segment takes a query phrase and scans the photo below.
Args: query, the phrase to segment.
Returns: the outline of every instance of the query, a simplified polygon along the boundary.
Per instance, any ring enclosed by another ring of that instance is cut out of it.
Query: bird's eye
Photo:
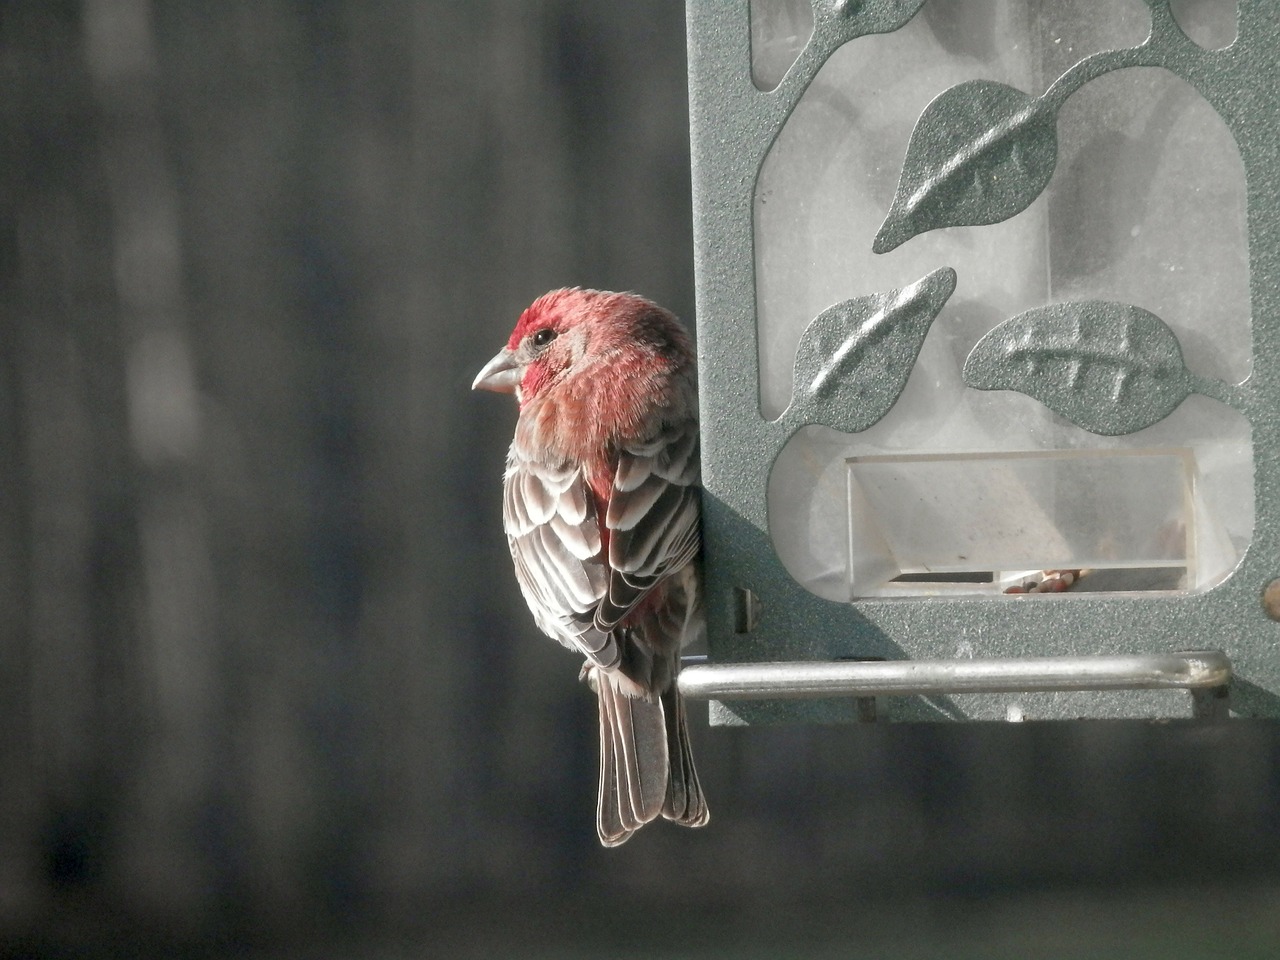
[[[555,331],[549,328],[545,328],[538,331],[532,336],[531,341],[535,347],[543,347],[555,339],[557,335]]]

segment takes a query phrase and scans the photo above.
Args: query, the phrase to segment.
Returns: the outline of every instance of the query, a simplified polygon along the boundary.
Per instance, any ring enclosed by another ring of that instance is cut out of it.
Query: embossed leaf
[[[792,405],[783,417],[796,425],[818,423],[849,433],[865,430],[886,415],[901,394],[931,324],[955,288],[956,276],[951,268],[941,268],[904,289],[842,301],[824,310],[807,327],[797,348]]]
[[[911,136],[894,202],[874,241],[873,251],[884,254],[919,234],[942,227],[991,224],[1010,218],[1025,209],[1039,196],[1053,175],[1057,154],[1055,113],[1049,106],[1010,86],[980,79],[963,83],[944,91],[924,109]]]
[[[1160,318],[1134,305],[1096,300],[1056,304],[1022,313],[993,328],[975,345],[964,365],[964,379],[969,386],[985,390],[1014,390],[1029,395],[1078,426],[1092,433],[1111,436],[1133,433],[1165,418],[1192,392],[1196,379],[1186,370],[1177,336]]]

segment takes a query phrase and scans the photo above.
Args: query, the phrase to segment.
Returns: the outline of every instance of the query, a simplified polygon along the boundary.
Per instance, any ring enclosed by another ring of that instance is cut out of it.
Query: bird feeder
[[[709,656],[681,674],[685,694],[710,698],[715,721],[1280,716],[1280,100],[1280,26],[1270,0],[967,0],[691,0],[687,3]]]

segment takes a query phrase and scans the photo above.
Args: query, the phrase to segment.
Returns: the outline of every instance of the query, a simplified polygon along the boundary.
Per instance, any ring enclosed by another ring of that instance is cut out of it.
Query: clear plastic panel
[[[1211,50],[1225,48],[1235,41],[1238,31],[1238,0],[1171,0],[1170,7],[1179,26],[1191,39],[1203,48]]]
[[[751,63],[753,84],[760,90],[768,91],[777,87],[806,44],[813,31],[814,19],[811,0],[751,0],[750,8],[751,26]]]
[[[1195,580],[1197,541],[1194,455],[1188,450],[1145,450],[1141,451],[1092,451],[851,458],[848,463],[850,597],[983,588],[998,591],[1025,577],[1028,571],[1063,570],[1111,571],[1141,569],[1146,584],[1153,569],[1167,570],[1167,588],[1178,589]]]
[[[1088,434],[1021,393],[970,390],[960,377],[964,360],[979,338],[1000,322],[1027,309],[1068,300],[1101,299],[1134,304],[1159,316],[1177,335],[1192,373],[1239,384],[1252,369],[1244,172],[1234,140],[1214,110],[1187,84],[1160,68],[1127,69],[1095,79],[1069,98],[1060,113],[1058,166],[1046,192],[1022,213],[1000,224],[932,231],[878,257],[870,245],[891,203],[911,130],[924,107],[943,90],[969,79],[1000,80],[1036,96],[1080,58],[1098,50],[1141,43],[1149,30],[1149,14],[1142,0],[1086,0],[1017,4],[994,0],[969,0],[962,4],[929,4],[900,32],[855,40],[833,54],[802,99],[763,164],[754,201],[762,414],[776,419],[788,403],[796,345],[807,322],[835,301],[905,286],[942,265],[957,269],[958,287],[929,332],[905,391],[889,414],[870,429],[850,437],[822,427],[805,427],[787,444],[770,473],[769,526],[779,556],[796,579],[821,597],[850,598],[848,458],[1077,450],[1098,452],[1169,448],[1190,451],[1196,478],[1197,556],[1185,588],[1204,589],[1226,576],[1244,552],[1253,527],[1252,446],[1247,420],[1217,401],[1194,394],[1162,422],[1132,435],[1110,438]],[[1099,490],[1099,508],[1116,513],[1115,487]]]

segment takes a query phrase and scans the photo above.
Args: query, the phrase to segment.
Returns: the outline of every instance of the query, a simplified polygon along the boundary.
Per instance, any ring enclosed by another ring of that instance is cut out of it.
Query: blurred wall
[[[657,825],[618,851],[600,851],[593,834],[596,721],[573,658],[537,635],[516,589],[500,529],[500,473],[515,410],[505,398],[468,393],[473,373],[500,347],[521,308],[545,289],[567,284],[638,290],[692,318],[692,284],[683,8],[669,0],[478,0],[474,2],[19,0],[0,6],[0,912],[0,933],[52,928],[106,914],[125,927],[249,931],[316,923],[422,922],[447,903],[597,903],[629,898],[670,910],[756,900],[838,902],[895,892],[965,893],[1026,884],[1277,879],[1280,743],[1274,725],[718,730],[694,731],[714,821],[698,834]]]

